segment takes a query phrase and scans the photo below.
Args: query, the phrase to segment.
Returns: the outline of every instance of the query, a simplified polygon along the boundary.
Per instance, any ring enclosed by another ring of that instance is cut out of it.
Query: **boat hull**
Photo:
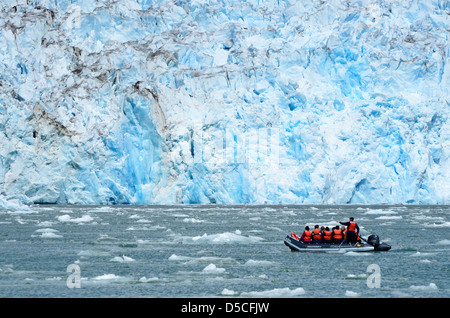
[[[334,252],[338,253],[343,252],[368,252],[375,251],[375,247],[369,244],[361,243],[354,244],[344,243],[340,244],[330,243],[322,243],[318,244],[312,243],[304,243],[288,235],[284,241],[285,245],[289,247],[292,251],[307,252]]]

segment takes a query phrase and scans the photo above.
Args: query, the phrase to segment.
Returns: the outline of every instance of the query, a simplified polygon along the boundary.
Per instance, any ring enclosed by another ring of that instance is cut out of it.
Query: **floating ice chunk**
[[[270,266],[275,264],[274,262],[263,260],[256,260],[250,259],[243,265],[250,266]]]
[[[428,224],[423,225],[426,227],[432,228],[449,227],[450,227],[450,222],[444,222],[443,223],[435,224],[437,223]]]
[[[201,223],[205,222],[204,220],[200,220],[195,218],[185,218],[184,217],[183,222],[188,223]]]
[[[345,296],[350,297],[359,297],[359,293],[352,291],[347,290],[345,293]]]
[[[376,219],[383,220],[393,220],[402,219],[402,216],[379,216],[381,217],[377,217]]]
[[[239,234],[228,232],[223,233],[209,235],[205,233],[201,236],[192,237],[191,241],[198,243],[220,244],[233,243],[255,243],[263,241],[264,239],[259,237],[253,236],[244,236]]]
[[[44,238],[61,238],[64,236],[56,234],[52,232],[45,232],[41,234],[41,237]]]
[[[237,294],[238,293],[232,290],[230,290],[226,288],[224,288],[221,293],[221,295],[226,296],[232,296]]]
[[[373,215],[384,214],[397,214],[399,213],[394,211],[388,210],[378,210],[380,209],[373,210],[369,209],[365,214]]]
[[[178,213],[175,213],[171,215],[174,217],[187,217],[190,215]]]
[[[202,270],[202,273],[207,274],[220,274],[225,272],[226,270],[227,269],[223,268],[216,267],[216,265],[211,263]]]
[[[39,229],[34,232],[40,233],[42,234],[38,237],[47,238],[61,238],[64,236],[56,234],[56,233],[60,231],[50,228],[42,228],[44,229]]]
[[[152,242],[149,240],[138,239],[136,240],[137,244],[149,244]]]
[[[95,280],[107,280],[116,279],[120,277],[121,276],[117,276],[114,274],[105,274],[92,278]]]
[[[76,218],[71,218],[69,215],[65,214],[66,215],[58,216],[57,218],[60,222],[67,223],[76,223],[80,224],[90,222],[94,220],[90,215],[83,215],[82,217]]]
[[[121,276],[114,274],[110,273],[112,274],[105,274],[94,277],[89,279],[84,277],[81,278],[82,282],[82,286],[84,284],[102,284],[118,283],[135,282],[135,278],[129,277]]]
[[[117,256],[111,259],[110,261],[115,262],[123,263],[128,262],[132,262],[136,261],[132,258],[124,255],[122,256]]]
[[[348,274],[347,277],[350,278],[365,278],[367,275],[363,273],[364,274],[357,274],[359,275],[352,274]]]
[[[428,284],[430,285],[418,286],[413,285],[409,287],[410,290],[417,291],[429,291],[438,290],[438,287],[433,283]]]
[[[95,277],[91,279],[91,281],[98,282],[103,282],[107,283],[112,282],[125,282],[130,280],[131,279],[123,276],[119,276],[114,274],[104,274]]]
[[[175,254],[172,254],[168,259],[168,260],[173,261],[182,261],[191,260],[192,258],[193,257],[185,256],[179,256]]]
[[[240,297],[259,297],[266,298],[264,297],[275,298],[285,298],[301,296],[305,294],[305,290],[303,288],[299,287],[292,290],[291,289],[286,287],[287,288],[276,288],[271,290],[261,291],[257,291],[245,292],[241,293]]]
[[[426,264],[431,263],[431,261],[427,259],[422,260],[418,261],[421,263],[425,263]]]
[[[159,278],[157,277],[145,278],[147,277],[141,277],[139,280],[139,282],[144,283],[159,281]]]
[[[98,237],[97,241],[115,241],[118,239],[113,237],[112,237],[106,234],[100,234],[99,239]]]
[[[416,253],[411,255],[413,257],[423,257],[435,255],[437,253],[421,252],[417,251]]]
[[[135,222],[139,223],[151,223],[151,221],[146,219],[140,219]]]
[[[50,228],[42,228],[44,229],[39,229],[34,232],[40,233],[49,232],[47,233],[52,233],[59,232],[58,230]]]

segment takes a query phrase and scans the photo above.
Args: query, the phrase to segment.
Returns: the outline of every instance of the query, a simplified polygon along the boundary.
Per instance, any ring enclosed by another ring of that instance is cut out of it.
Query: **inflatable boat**
[[[362,238],[361,237],[362,241],[357,243],[348,243],[346,242],[338,244],[336,243],[305,243],[299,240],[295,235],[291,234],[286,236],[284,243],[287,246],[293,251],[308,252],[344,252],[348,251],[357,252],[386,251],[391,250],[391,246],[383,242],[380,242],[378,235],[370,235],[367,240]]]

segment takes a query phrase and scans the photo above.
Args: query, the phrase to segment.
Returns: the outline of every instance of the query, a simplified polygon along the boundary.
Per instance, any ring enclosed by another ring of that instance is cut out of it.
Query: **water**
[[[450,267],[449,206],[116,206],[112,207],[88,206],[36,206],[28,210],[0,210],[0,297],[163,297],[167,298],[182,297],[378,297],[450,297]],[[363,237],[375,233],[393,248],[388,252],[366,253],[307,253],[291,252],[283,243],[284,237],[292,231],[300,234],[305,225],[335,225],[337,220],[345,221],[352,215],[361,227]],[[370,269],[373,263],[379,270],[379,288],[368,285],[376,272]],[[78,282],[75,278],[78,273],[66,269],[72,264],[79,268],[79,288],[68,288]]]

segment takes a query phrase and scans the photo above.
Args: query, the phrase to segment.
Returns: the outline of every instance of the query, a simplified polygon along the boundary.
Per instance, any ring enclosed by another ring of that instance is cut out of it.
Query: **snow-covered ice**
[[[11,208],[33,203],[84,204],[129,203],[145,204],[214,203],[450,203],[449,55],[450,6],[448,1],[313,1],[211,0],[207,1],[139,0],[134,1],[40,0],[29,1],[5,0],[0,3],[0,207]]]

